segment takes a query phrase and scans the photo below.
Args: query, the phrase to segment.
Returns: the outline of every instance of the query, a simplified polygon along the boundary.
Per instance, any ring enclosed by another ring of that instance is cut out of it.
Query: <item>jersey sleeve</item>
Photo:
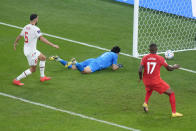
[[[20,34],[20,36],[23,36],[24,37],[25,30],[23,29],[25,28],[23,28]]]
[[[112,64],[117,64],[118,56],[119,55],[114,55],[113,58]]]
[[[162,57],[161,60],[161,65],[163,65],[165,67],[169,66],[168,65],[165,59]]]
[[[38,39],[40,36],[42,36],[42,34],[39,28],[37,26],[35,29],[35,34]]]

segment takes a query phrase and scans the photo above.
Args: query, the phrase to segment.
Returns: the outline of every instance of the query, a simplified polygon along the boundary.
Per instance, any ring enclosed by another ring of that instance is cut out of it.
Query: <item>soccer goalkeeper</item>
[[[64,60],[57,56],[53,56],[49,57],[50,60],[54,60],[59,62],[64,66],[69,69],[78,70],[82,73],[85,74],[89,74],[94,72],[97,71],[105,69],[111,66],[113,70],[116,70],[124,66],[121,64],[117,64],[118,57],[120,50],[121,49],[117,46],[114,46],[111,50],[110,52],[106,52],[104,53],[100,56],[96,58],[91,58],[79,63],[77,62],[76,61],[74,57],[71,61],[72,62],[68,62]]]

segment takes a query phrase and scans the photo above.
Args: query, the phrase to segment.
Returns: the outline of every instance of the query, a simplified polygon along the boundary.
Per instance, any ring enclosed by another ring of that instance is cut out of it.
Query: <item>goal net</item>
[[[158,53],[163,53],[167,50],[171,50],[175,52],[181,51],[194,50],[196,49],[196,15],[195,17],[196,1],[194,5],[194,0],[135,0],[134,9],[134,27],[133,50],[133,55],[135,57],[144,55],[148,53],[148,47],[151,43],[155,43],[158,45],[159,51]]]

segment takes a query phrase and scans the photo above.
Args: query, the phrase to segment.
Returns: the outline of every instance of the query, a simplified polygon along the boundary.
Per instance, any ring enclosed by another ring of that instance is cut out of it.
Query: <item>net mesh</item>
[[[148,3],[142,3],[142,1],[140,2],[139,13],[138,34],[138,51],[139,55],[143,55],[148,53],[148,47],[150,43],[155,43],[158,45],[159,49],[159,53],[165,52],[167,50],[178,51],[194,49],[196,48],[196,19],[194,19],[165,12],[148,8],[152,3],[149,3],[152,1],[148,1]],[[166,4],[159,2],[155,4],[161,4],[157,6],[161,7],[161,11],[162,10],[170,8],[174,8],[178,15],[178,13],[183,10],[181,8],[177,9],[175,8],[179,7],[183,6],[170,6],[165,6]],[[183,7],[187,7],[186,6],[187,4],[186,2],[188,1],[181,1],[180,4],[184,4]],[[188,9],[191,6],[187,6]]]

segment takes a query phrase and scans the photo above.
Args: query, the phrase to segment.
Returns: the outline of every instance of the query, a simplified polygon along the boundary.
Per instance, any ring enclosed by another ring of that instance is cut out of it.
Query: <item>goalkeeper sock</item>
[[[29,70],[31,69],[28,69],[26,70],[16,78],[17,81],[22,79],[26,77],[31,74],[33,73]]]
[[[75,64],[77,68],[80,72],[84,71],[84,68],[81,64],[77,63]]]
[[[175,96],[174,92],[170,94],[169,97],[170,102],[172,110],[172,113],[176,113],[176,107]]]
[[[44,72],[45,68],[45,62],[47,61],[40,61],[39,65],[40,67],[40,76],[43,77],[45,76]]]
[[[68,66],[68,69],[71,69],[72,67],[72,65]]]
[[[67,61],[60,59],[59,61],[61,64],[65,66],[67,63]]]
[[[149,99],[153,91],[154,90],[149,90],[151,91],[147,91],[146,94],[145,99],[145,103],[148,104]]]

